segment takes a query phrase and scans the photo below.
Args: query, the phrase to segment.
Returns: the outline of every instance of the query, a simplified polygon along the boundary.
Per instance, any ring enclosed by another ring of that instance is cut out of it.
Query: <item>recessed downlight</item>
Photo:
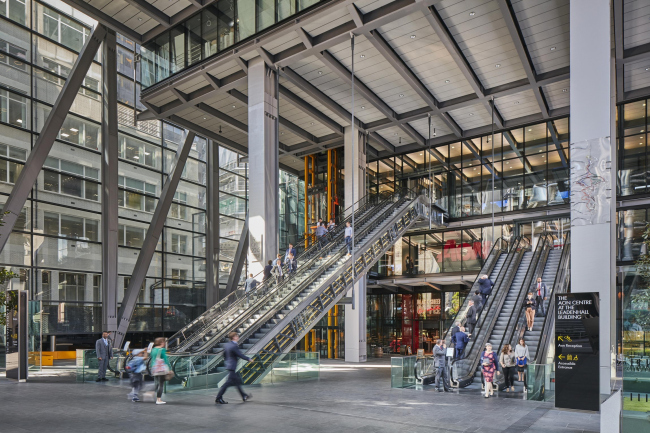
[[[415,39],[416,37],[416,35],[411,35],[410,37],[411,39]]]
[[[365,109],[365,106],[361,106],[361,109]]]
[[[556,47],[552,47],[551,46],[550,51],[555,51],[556,49]]]
[[[473,11],[472,11],[468,14],[471,16],[475,16],[475,12]]]
[[[361,53],[360,58],[365,58],[365,56],[366,55],[362,54]]]
[[[236,108],[236,105],[232,105],[232,108]]]
[[[402,97],[404,97],[404,94],[399,94],[400,99]]]
[[[450,83],[450,80],[446,79],[448,80],[445,80],[445,83]]]
[[[561,92],[567,92],[567,89],[565,88],[561,90],[563,91]]]
[[[495,67],[498,68],[502,65],[499,64],[495,64]]]
[[[474,114],[473,113],[469,113],[469,116],[473,116]]]

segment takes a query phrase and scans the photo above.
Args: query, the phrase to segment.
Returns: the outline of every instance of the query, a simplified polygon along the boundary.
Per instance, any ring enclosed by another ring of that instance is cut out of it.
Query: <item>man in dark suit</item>
[[[443,340],[438,339],[433,349],[433,355],[436,369],[436,373],[435,382],[436,391],[441,392],[444,388],[444,392],[449,392],[446,374],[446,349],[445,344]],[[441,390],[440,383],[442,381],[443,388]]]
[[[480,294],[479,290],[475,290],[474,295],[470,298],[474,303],[475,307],[477,310],[477,312],[480,312],[482,308],[482,298]]]
[[[108,381],[105,376],[109,364],[109,360],[112,359],[112,341],[109,337],[109,333],[105,331],[102,333],[102,337],[96,341],[96,354],[98,361],[98,373],[97,377],[96,382],[104,381]]]
[[[477,314],[478,312],[476,307],[474,303],[474,301],[470,300],[469,303],[469,307],[467,311],[466,318],[466,322],[467,332],[471,334],[473,331],[477,322]]]
[[[542,281],[541,277],[538,277],[535,286],[535,293],[536,297],[537,309],[536,313],[540,316],[545,316],[544,303],[548,296],[548,290],[546,285]]]
[[[482,298],[482,307],[486,306],[487,302],[487,299],[491,293],[494,284],[487,275],[483,275],[478,281],[479,289],[480,294]]]
[[[297,268],[297,254],[296,250],[293,245],[294,244],[289,244],[289,247],[286,249],[285,254],[285,263],[290,263],[288,260],[290,255],[292,255],[293,259],[291,263],[292,263],[292,267],[290,271],[291,272],[295,272]]]
[[[253,395],[244,393],[242,387],[242,381],[241,377],[237,371],[237,363],[239,358],[249,361],[251,361],[251,359],[243,354],[238,347],[239,335],[237,332],[232,332],[228,335],[231,341],[225,345],[224,351],[225,361],[225,369],[229,372],[227,380],[218,392],[214,403],[223,404],[227,404],[227,402],[223,400],[223,396],[226,390],[231,386],[236,386],[244,402],[250,399]]]
[[[465,348],[469,341],[468,335],[464,332],[465,328],[460,326],[460,330],[456,333],[455,338],[455,359],[463,359],[463,352]]]
[[[456,321],[458,322],[455,322],[453,327],[451,328],[450,335],[451,342],[454,347],[456,342],[455,340],[457,332],[460,330],[460,322]]]

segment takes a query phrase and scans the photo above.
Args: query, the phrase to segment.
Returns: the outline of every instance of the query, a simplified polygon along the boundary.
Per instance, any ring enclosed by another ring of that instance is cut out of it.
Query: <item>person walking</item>
[[[544,303],[547,299],[548,295],[548,290],[546,285],[542,282],[542,278],[538,276],[535,289],[536,291],[536,300],[537,308],[536,312],[542,317],[545,316]]]
[[[514,391],[514,385],[513,380],[514,376],[513,372],[516,364],[515,361],[515,354],[510,344],[505,344],[499,357],[499,363],[501,367],[504,377],[505,381],[505,386],[506,392]]]
[[[484,308],[487,304],[487,299],[491,293],[494,284],[487,275],[483,275],[478,281],[479,287],[479,291],[482,298],[482,305]]]
[[[163,337],[159,337],[154,340],[154,346],[150,354],[153,364],[151,370],[154,377],[156,396],[157,398],[156,403],[157,405],[166,404],[166,402],[161,400],[164,389],[164,385],[167,378],[171,371],[169,361],[167,357],[166,346],[167,340]]]
[[[255,290],[256,287],[258,282],[257,281],[252,273],[250,273],[248,278],[245,282],[245,287],[246,303],[248,306],[250,293]]]
[[[145,362],[147,351],[142,349],[133,350],[133,358],[127,365],[130,377],[130,381],[132,388],[132,393],[130,394],[133,402],[140,402],[139,393],[142,387],[143,381],[143,374],[146,370],[146,366]]]
[[[437,392],[449,392],[449,388],[447,383],[446,370],[446,348],[444,340],[438,339],[433,349],[434,365],[436,369],[435,386]],[[440,382],[442,381],[443,386],[441,390]]]
[[[495,373],[498,368],[497,360],[497,356],[495,352],[493,352],[491,343],[487,343],[485,349],[481,357],[481,368],[485,386],[485,393],[484,397],[487,398],[493,394],[493,381]]]
[[[467,332],[471,334],[476,326],[478,313],[475,305],[474,301],[470,300],[468,309],[466,315],[466,324]]]
[[[535,316],[535,312],[537,307],[537,303],[534,297],[532,292],[529,292],[524,302],[525,313],[527,322],[527,330],[532,332]]]
[[[273,261],[271,260],[269,260],[267,264],[264,268],[263,273],[263,281],[266,281],[270,278],[272,274],[273,265]]]
[[[219,390],[214,403],[221,404],[225,404],[229,403],[223,400],[223,396],[226,390],[231,386],[236,386],[244,402],[248,401],[252,396],[252,394],[245,394],[242,388],[242,380],[240,375],[237,371],[237,365],[238,359],[243,359],[250,362],[252,360],[241,352],[238,345],[239,335],[237,332],[232,332],[228,335],[231,341],[224,346],[225,367],[228,372],[228,377],[225,383]]]
[[[352,224],[348,221],[346,224],[344,236],[345,236],[345,242],[347,249],[347,255],[351,257],[352,249],[352,239],[353,231],[351,225]]]
[[[295,271],[297,267],[297,252],[293,245],[294,244],[289,244],[289,245],[285,252],[285,262],[289,263],[288,262],[289,255],[293,255],[293,261],[292,268],[289,268],[289,272],[295,272]]]
[[[112,353],[112,341],[109,336],[109,332],[104,331],[101,338],[97,340],[95,345],[97,360],[98,358],[98,372],[96,382],[109,381],[105,376],[106,375],[106,371],[109,365],[109,361],[113,358]]]
[[[465,348],[469,341],[468,334],[465,333],[465,328],[461,326],[459,330],[455,335],[455,359],[463,359],[463,352]]]
[[[515,356],[516,368],[518,375],[518,380],[524,382],[524,392],[527,392],[527,367],[530,356],[528,348],[523,338],[521,338],[515,348]]]

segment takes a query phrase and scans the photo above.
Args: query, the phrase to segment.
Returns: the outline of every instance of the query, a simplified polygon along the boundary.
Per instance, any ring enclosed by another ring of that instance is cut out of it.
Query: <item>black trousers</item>
[[[505,388],[510,388],[508,387],[514,386],[513,374],[514,374],[515,367],[502,367],[502,369],[505,381]]]
[[[221,399],[227,389],[232,386],[236,386],[242,398],[246,396],[242,388],[242,381],[241,377],[239,373],[233,370],[229,370],[229,372],[227,380],[221,388],[220,388],[216,397],[217,399]]]
[[[537,308],[536,315],[543,316],[545,315],[544,306],[544,301],[543,297],[537,296],[536,299],[537,304]]]
[[[467,332],[467,333],[471,334],[472,333],[474,329],[476,324],[475,323],[471,323],[467,322],[465,325]]]

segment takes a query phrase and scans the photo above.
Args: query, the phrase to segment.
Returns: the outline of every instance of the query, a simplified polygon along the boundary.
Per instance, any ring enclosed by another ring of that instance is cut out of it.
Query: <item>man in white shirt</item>
[[[537,277],[537,282],[535,286],[535,291],[537,306],[537,314],[541,316],[545,316],[544,303],[548,296],[548,291],[546,285],[542,281],[541,277]]]
[[[348,220],[348,222],[346,222],[345,234],[344,232],[346,246],[347,248],[347,255],[350,256],[352,251],[352,238],[353,230],[351,226],[351,224]]]

